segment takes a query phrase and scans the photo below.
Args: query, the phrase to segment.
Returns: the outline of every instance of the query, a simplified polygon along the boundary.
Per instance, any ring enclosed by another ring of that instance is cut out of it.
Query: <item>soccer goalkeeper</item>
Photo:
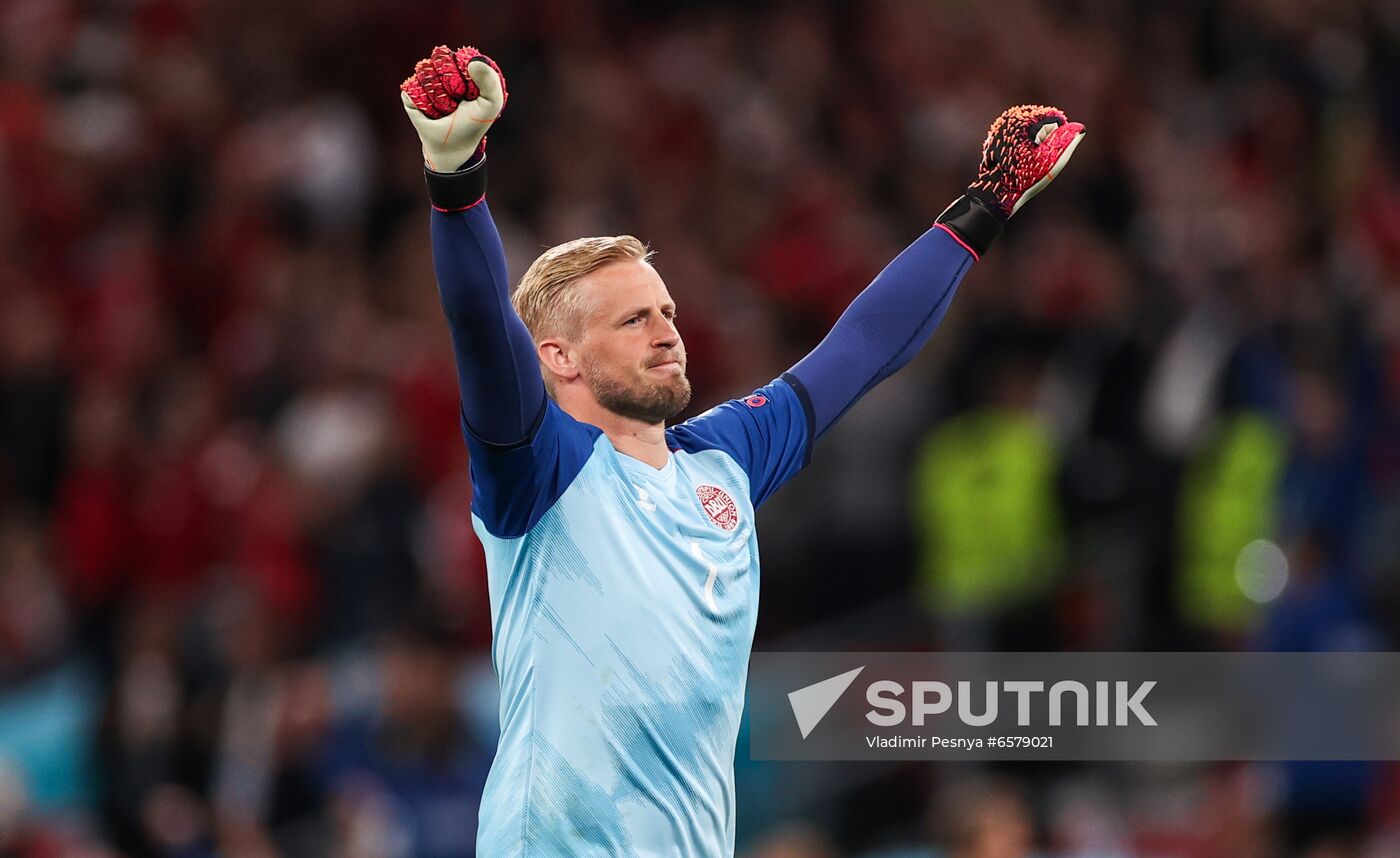
[[[988,248],[1009,218],[1063,168],[1085,131],[1053,107],[1023,106],[1007,110],[991,125],[975,182],[856,298],[817,348],[769,384],[668,429],[664,423],[689,404],[686,357],[673,302],[644,245],[631,236],[581,238],[546,250],[529,268],[512,297],[501,243],[486,203],[485,135],[507,102],[506,84],[497,64],[473,49],[436,48],[403,84],[402,101],[423,143],[436,275],[455,351],[474,492],[471,518],[487,554],[495,665],[501,684],[501,737],[481,805],[477,851],[484,856],[732,855],[736,817],[732,767],[760,590],[754,510],[809,461],[813,444],[858,398],[913,358],[938,325],[964,273]]]

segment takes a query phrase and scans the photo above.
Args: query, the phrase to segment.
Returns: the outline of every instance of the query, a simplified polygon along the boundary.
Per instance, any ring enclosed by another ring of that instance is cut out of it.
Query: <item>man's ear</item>
[[[537,352],[539,359],[547,374],[551,375],[558,381],[571,381],[579,376],[580,370],[577,352],[568,341],[556,338],[541,340],[537,345]]]

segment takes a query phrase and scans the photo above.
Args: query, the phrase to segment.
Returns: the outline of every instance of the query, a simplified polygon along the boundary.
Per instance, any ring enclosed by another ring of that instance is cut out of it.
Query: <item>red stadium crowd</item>
[[[1382,0],[1146,3],[1128,0],[699,4],[551,0],[440,9],[378,0],[231,3],[218,0],[13,0],[0,6],[0,854],[22,856],[471,856],[477,801],[494,746],[495,704],[483,559],[467,518],[471,494],[448,337],[433,282],[419,154],[395,88],[418,55],[441,41],[479,44],[508,70],[513,98],[491,137],[491,201],[516,278],[543,247],[585,234],[633,233],[649,243],[678,305],[698,410],[766,382],[812,347],[854,295],[968,183],[988,121],[1011,102],[1057,103],[1090,128],[1074,165],[974,269],[925,355],[870,395],[818,448],[812,469],[765,508],[759,648],[1394,649],[1400,626],[1400,15]],[[1400,855],[1400,771],[1392,765],[1138,767],[831,769],[824,790],[787,792],[787,768],[739,760],[740,851],[767,858],[839,855],[1117,855]],[[1279,585],[1251,591],[1255,544]]]

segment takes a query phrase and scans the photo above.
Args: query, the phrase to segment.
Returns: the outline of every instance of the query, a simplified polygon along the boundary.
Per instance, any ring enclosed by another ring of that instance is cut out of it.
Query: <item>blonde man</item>
[[[404,84],[402,100],[422,142],[432,214],[432,242],[437,279],[454,342],[474,488],[472,523],[486,550],[494,634],[493,659],[501,684],[501,737],[481,805],[477,851],[484,856],[732,856],[735,827],[733,760],[757,611],[759,570],[753,511],[809,461],[812,444],[859,397],[913,357],[939,322],[962,276],[1020,206],[1049,182],[1067,162],[1084,131],[1053,107],[1025,106],[1009,110],[991,127],[976,182],[857,298],[820,345],[779,379],[673,427],[665,424],[690,402],[685,349],[675,322],[676,308],[644,245],[629,236],[580,239],[549,249],[529,267],[511,302],[502,247],[485,202],[484,136],[506,102],[505,83],[497,65],[471,48],[437,48]]]

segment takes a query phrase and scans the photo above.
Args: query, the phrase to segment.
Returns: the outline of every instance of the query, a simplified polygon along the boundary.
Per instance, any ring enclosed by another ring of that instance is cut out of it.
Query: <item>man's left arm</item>
[[[812,443],[866,392],[908,362],[927,341],[945,313],[964,274],[996,238],[1011,215],[1049,183],[1068,161],[1084,132],[1082,124],[1069,122],[1059,109],[1023,105],[1006,111],[990,127],[976,181],[938,218],[934,226],[891,262],[845,311],[826,338],[814,350],[776,380],[745,398],[731,400],[671,429],[673,440],[685,450],[720,449],[732,456],[748,475],[753,506],[758,506],[810,461]]]
[[[1060,173],[1085,133],[1082,123],[1069,122],[1064,113],[1051,107],[1024,105],[1008,109],[990,127],[976,181],[937,220],[932,228],[896,257],[849,306],[824,340],[784,376],[802,395],[811,411],[812,443],[864,394],[911,360],[925,344],[945,314],[964,274],[992,243],[1010,217]]]
[[[813,442],[859,397],[905,363],[918,351],[941,319],[962,276],[973,261],[973,255],[943,229],[936,226],[898,256],[850,305],[821,344],[787,372],[745,397],[730,400],[669,430],[674,440],[684,450],[720,449],[732,456],[748,476],[750,498],[755,509],[811,461]]]

